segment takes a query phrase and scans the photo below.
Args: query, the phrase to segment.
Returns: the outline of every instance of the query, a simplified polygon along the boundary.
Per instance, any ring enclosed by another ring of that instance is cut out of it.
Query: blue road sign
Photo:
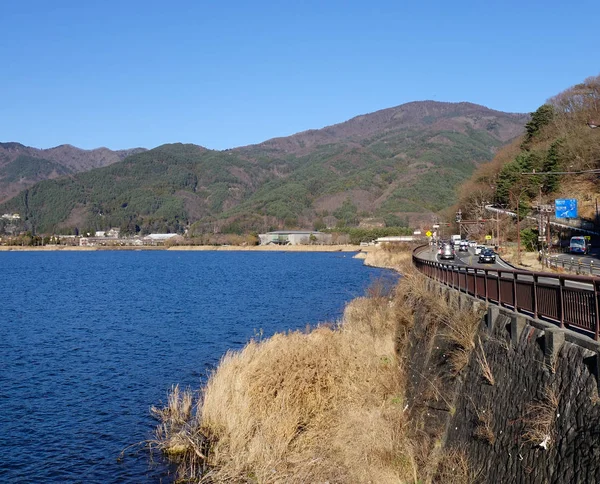
[[[556,218],[578,218],[577,205],[577,199],[555,199],[555,214]]]

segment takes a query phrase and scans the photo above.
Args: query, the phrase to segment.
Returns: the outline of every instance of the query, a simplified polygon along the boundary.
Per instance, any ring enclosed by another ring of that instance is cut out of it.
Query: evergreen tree
[[[557,140],[552,143],[549,149],[543,166],[542,171],[547,172],[555,172],[559,171],[561,158],[560,157],[560,152],[561,140]],[[559,174],[545,174],[544,189],[544,193],[551,193],[557,191],[559,186]]]
[[[525,135],[525,139],[522,146],[525,150],[527,144],[539,133],[542,128],[550,123],[554,116],[554,107],[548,104],[544,104],[537,109],[534,113],[531,113],[531,119],[525,126],[526,133]]]

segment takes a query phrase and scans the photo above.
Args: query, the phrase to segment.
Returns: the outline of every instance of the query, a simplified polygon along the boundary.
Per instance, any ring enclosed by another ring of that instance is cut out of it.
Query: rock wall
[[[482,313],[467,366],[457,374],[448,366],[448,356],[453,349],[442,329],[431,327],[431,319],[422,311],[417,310],[406,358],[409,379],[407,391],[408,406],[416,435],[424,435],[423,444],[432,455],[453,449],[460,449],[468,460],[473,479],[478,482],[553,483],[585,483],[600,482],[600,399],[598,395],[598,376],[600,345],[589,338],[494,306],[486,308],[481,301],[431,282],[430,289],[435,297],[444,297],[452,303]],[[432,471],[433,481],[441,479]]]

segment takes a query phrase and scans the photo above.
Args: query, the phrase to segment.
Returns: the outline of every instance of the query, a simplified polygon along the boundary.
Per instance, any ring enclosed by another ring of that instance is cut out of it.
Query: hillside
[[[106,148],[100,148],[92,150],[83,150],[70,145],[63,145],[48,149],[38,149],[13,142],[9,143],[0,143],[0,202],[6,201],[24,189],[29,187],[40,181],[47,179],[53,179],[63,175],[81,172],[96,168],[107,166],[122,160],[128,156],[146,150],[141,148],[113,151]]]
[[[117,226],[128,232],[161,230],[180,231],[189,226],[192,232],[243,232],[276,228],[308,228],[385,221],[387,225],[405,224],[407,219],[422,218],[456,201],[455,187],[469,177],[478,165],[491,160],[498,148],[521,133],[529,116],[499,112],[469,103],[443,103],[427,101],[411,103],[357,117],[337,125],[270,140],[260,144],[223,151],[212,151],[193,145],[166,145],[128,157],[124,161],[92,171],[38,184],[1,206],[0,211],[14,211],[24,214],[32,228],[42,231],[62,231],[76,228],[87,231]]]
[[[521,214],[534,213],[533,207],[539,203],[551,205],[558,198],[577,198],[580,217],[595,221],[597,200],[600,195],[597,173],[590,170],[600,170],[600,129],[595,127],[600,125],[600,76],[591,77],[551,98],[531,115],[531,120],[526,124],[524,134],[502,149],[490,164],[478,168],[470,179],[462,186],[458,203],[466,218],[486,217],[482,209],[485,202],[491,201],[498,205],[514,210],[518,207]],[[506,219],[501,230],[515,238],[517,229]],[[522,175],[533,172],[537,175]],[[533,235],[537,238],[537,228]],[[481,229],[489,233],[490,229]]]

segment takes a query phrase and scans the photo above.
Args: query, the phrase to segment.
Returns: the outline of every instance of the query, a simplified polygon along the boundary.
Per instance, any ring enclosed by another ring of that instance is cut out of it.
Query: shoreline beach
[[[177,251],[254,251],[277,252],[368,252],[374,248],[374,246],[341,245],[303,245],[285,246],[281,245],[255,246],[173,246],[169,247],[159,246],[103,246],[99,247],[73,246],[48,245],[46,246],[0,246],[0,252],[19,251],[108,251],[114,250],[117,251],[154,251],[158,250]]]

